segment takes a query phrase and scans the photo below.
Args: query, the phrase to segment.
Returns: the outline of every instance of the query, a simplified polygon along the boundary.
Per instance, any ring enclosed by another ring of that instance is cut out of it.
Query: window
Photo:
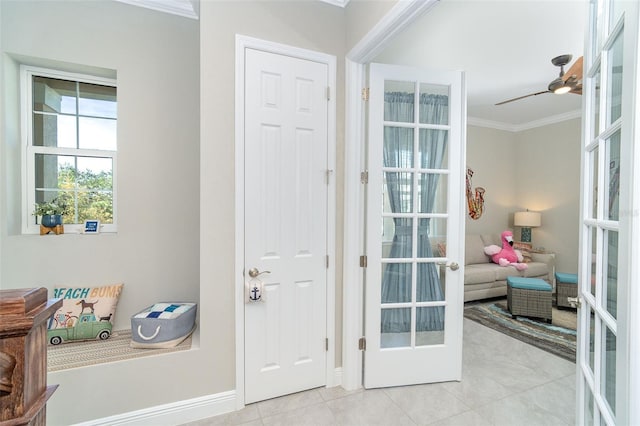
[[[23,198],[26,202],[23,214],[26,233],[36,233],[39,229],[38,218],[32,215],[36,204],[44,202],[55,202],[66,207],[63,217],[66,232],[79,232],[85,220],[95,219],[100,220],[103,232],[116,232],[116,170],[117,148],[117,90],[114,80],[23,66],[21,70],[23,89],[23,134],[25,138],[24,163],[24,193]]]

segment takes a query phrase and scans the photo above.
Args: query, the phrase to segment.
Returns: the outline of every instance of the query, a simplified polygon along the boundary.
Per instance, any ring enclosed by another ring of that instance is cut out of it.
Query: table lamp
[[[531,228],[541,226],[541,214],[538,212],[532,212],[527,210],[522,212],[516,212],[514,215],[514,226],[521,227],[521,241],[531,243]]]

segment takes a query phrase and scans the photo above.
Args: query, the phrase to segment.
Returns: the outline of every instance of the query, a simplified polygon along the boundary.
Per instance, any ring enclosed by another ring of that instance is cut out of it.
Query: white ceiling
[[[498,106],[494,103],[522,95],[546,90],[549,82],[558,76],[559,68],[552,65],[551,58],[563,54],[573,54],[573,60],[582,55],[584,47],[584,27],[586,16],[586,1],[575,0],[442,0],[439,4],[393,40],[376,61],[439,69],[464,70],[466,75],[469,123],[485,125],[510,130],[519,130],[580,115],[581,96],[572,94],[556,95],[549,93]]]

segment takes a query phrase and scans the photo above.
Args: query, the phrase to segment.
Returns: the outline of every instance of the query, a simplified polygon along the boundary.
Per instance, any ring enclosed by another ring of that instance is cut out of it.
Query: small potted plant
[[[66,204],[56,199],[46,202],[36,203],[33,215],[36,216],[41,216],[41,224],[46,227],[54,227],[58,225],[63,225],[63,221],[62,216],[66,213],[67,209]]]

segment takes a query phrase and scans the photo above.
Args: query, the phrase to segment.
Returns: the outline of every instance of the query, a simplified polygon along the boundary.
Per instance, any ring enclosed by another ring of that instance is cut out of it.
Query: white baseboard
[[[150,426],[182,424],[199,420],[210,417],[228,413],[236,410],[236,391],[232,390],[215,394],[153,407],[76,424],[76,426],[114,426],[118,425],[137,426]],[[334,368],[333,386],[342,386],[342,367]]]
[[[338,367],[334,369],[334,376],[332,385],[335,387],[336,386],[341,386],[342,384],[342,376],[343,372],[342,371],[342,367]]]
[[[162,405],[81,423],[77,426],[107,426],[124,425],[147,426],[170,425],[181,424],[235,411],[235,402],[236,396],[235,391],[227,391],[216,394]]]

